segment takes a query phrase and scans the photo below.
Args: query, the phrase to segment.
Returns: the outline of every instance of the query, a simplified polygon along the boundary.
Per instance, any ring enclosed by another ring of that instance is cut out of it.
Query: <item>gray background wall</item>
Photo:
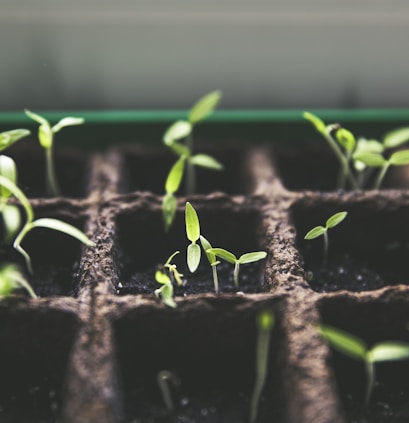
[[[210,0],[118,0],[0,0],[0,110],[43,109],[105,109],[186,108],[203,93],[218,87],[224,91],[223,108],[353,107],[409,107],[408,91],[409,63],[409,2],[405,0],[285,0],[256,1]]]

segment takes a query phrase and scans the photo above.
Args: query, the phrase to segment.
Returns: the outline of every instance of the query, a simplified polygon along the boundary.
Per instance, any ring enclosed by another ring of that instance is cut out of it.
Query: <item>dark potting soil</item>
[[[249,419],[250,403],[250,399],[249,395],[241,392],[228,393],[220,389],[215,389],[209,392],[201,394],[197,393],[185,392],[181,389],[176,388],[172,388],[172,392],[174,405],[174,410],[169,413],[164,404],[159,402],[161,397],[158,391],[156,398],[147,394],[146,390],[140,388],[131,391],[127,403],[128,407],[125,412],[127,417],[126,421],[130,423],[248,423]],[[268,393],[260,399],[257,422],[260,423],[275,422],[279,422],[278,416],[274,408],[273,402],[267,399]]]
[[[233,265],[222,261],[217,267],[219,286],[219,293],[232,293],[236,292],[253,293],[265,291],[264,276],[260,269],[260,263],[251,263],[240,266],[239,277],[239,289],[234,285],[233,272]],[[209,265],[201,264],[196,272],[193,275],[187,268],[181,269],[183,274],[184,286],[178,286],[174,284],[174,290],[175,296],[184,296],[202,293],[215,293],[212,271]],[[117,289],[117,294],[121,295],[134,294],[153,294],[155,290],[162,286],[155,281],[155,277],[156,267],[143,272],[134,272],[127,277],[124,271],[125,280],[118,284]]]

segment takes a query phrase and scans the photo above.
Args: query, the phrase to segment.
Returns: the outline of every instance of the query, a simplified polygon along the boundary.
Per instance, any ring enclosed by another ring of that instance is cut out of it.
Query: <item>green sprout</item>
[[[13,204],[9,204],[9,200],[13,194],[10,190],[0,185],[0,210],[3,220],[5,232],[4,239],[5,243],[10,244],[14,238],[21,225],[21,217],[19,207]],[[9,157],[4,155],[0,155],[0,175],[8,179],[15,184],[17,184],[17,169],[14,160]]]
[[[209,248],[206,252],[214,255],[230,263],[234,264],[234,283],[237,289],[239,286],[239,269],[240,265],[249,263],[256,262],[263,259],[267,256],[267,253],[262,251],[246,253],[242,255],[238,258],[232,253],[222,248]]]
[[[3,132],[0,133],[0,151],[1,151],[9,147],[14,144],[14,143],[27,136],[30,135],[30,131],[25,129],[14,129],[16,130],[11,130]]]
[[[250,423],[255,423],[257,418],[259,401],[265,384],[268,370],[268,357],[271,333],[274,326],[275,320],[273,312],[268,310],[264,310],[259,312],[256,319],[258,331],[256,358],[256,380],[252,395],[250,411]]]
[[[221,95],[221,91],[213,91],[200,99],[190,110],[188,114],[188,120],[181,120],[177,121],[170,126],[165,133],[163,138],[164,144],[170,148],[174,154],[179,157],[177,162],[171,168],[165,183],[165,189],[166,193],[164,197],[162,206],[165,229],[168,230],[172,223],[174,218],[176,207],[176,202],[174,195],[179,188],[186,168],[186,195],[196,192],[196,179],[195,166],[216,170],[222,170],[223,166],[214,158],[205,154],[194,154],[193,131],[195,125],[203,120],[214,111],[220,101]],[[186,139],[185,143],[180,141]]]
[[[210,243],[204,236],[200,235],[200,239],[202,247],[206,254],[206,256],[212,268],[212,272],[215,291],[216,294],[219,294],[219,287],[217,271],[217,266],[221,262],[217,260],[216,255],[208,251],[212,248],[212,247]]]
[[[375,372],[375,364],[379,362],[409,360],[409,344],[397,341],[388,341],[379,343],[370,348],[366,345],[364,341],[353,335],[344,331],[328,325],[320,325],[319,332],[329,344],[342,353],[353,359],[363,361],[365,366],[367,382],[365,396],[365,406],[368,407],[376,379]]]
[[[169,385],[170,382],[174,387],[180,386],[181,383],[179,378],[172,372],[168,370],[163,370],[157,373],[157,381],[166,407],[169,412],[171,412],[174,410],[174,406],[171,395]]]
[[[196,212],[192,205],[187,201],[185,208],[185,215],[186,233],[187,237],[190,242],[187,249],[187,261],[188,267],[191,273],[194,273],[197,269],[200,263],[201,255],[201,251],[200,247],[197,243],[200,237],[200,225],[198,217]]]
[[[5,177],[0,175],[0,186],[10,191],[20,202],[25,212],[26,217],[26,221],[14,240],[13,247],[15,249],[24,257],[28,270],[32,275],[33,271],[30,255],[25,251],[21,245],[27,234],[36,228],[46,228],[58,231],[64,233],[77,239],[81,242],[88,246],[94,247],[95,243],[90,240],[82,231],[69,224],[59,220],[51,218],[41,218],[34,221],[34,211],[29,201],[25,195],[12,181]]]
[[[174,291],[171,279],[167,274],[159,270],[157,270],[155,274],[155,279],[158,283],[162,285],[161,288],[155,289],[154,293],[157,298],[161,297],[163,303],[169,307],[174,308],[178,307],[173,298]]]
[[[38,134],[40,145],[45,149],[46,165],[46,191],[48,196],[60,196],[60,191],[55,171],[54,154],[53,150],[54,144],[54,138],[55,134],[65,127],[83,124],[84,120],[83,118],[71,117],[66,117],[62,119],[56,124],[53,126],[43,117],[26,109],[25,112],[28,117],[40,124]]]
[[[0,297],[6,297],[11,296],[14,290],[21,289],[25,289],[28,293],[31,298],[37,298],[36,294],[20,270],[18,266],[14,264],[9,263],[1,266],[0,271]]]
[[[323,236],[323,263],[326,264],[328,256],[328,229],[333,228],[341,223],[346,217],[348,213],[344,211],[345,212],[340,212],[336,213],[329,218],[328,218],[326,222],[325,227],[321,226],[317,226],[312,229],[305,235],[304,240],[311,240]]]
[[[182,286],[183,284],[183,279],[182,281],[183,274],[182,274],[178,272],[176,264],[172,264],[172,261],[175,256],[181,252],[177,251],[171,255],[168,259],[164,265],[164,266],[168,271],[171,277],[172,282],[176,282],[178,286]]]

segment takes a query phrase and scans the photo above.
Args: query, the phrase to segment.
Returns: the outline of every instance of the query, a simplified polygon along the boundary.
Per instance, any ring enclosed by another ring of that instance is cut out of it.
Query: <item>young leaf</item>
[[[9,204],[5,204],[2,210],[2,217],[4,222],[5,232],[5,240],[7,243],[11,243],[14,237],[17,233],[21,225],[21,216],[19,208],[15,205]]]
[[[215,263],[217,261],[216,258],[215,254],[212,253],[207,250],[210,250],[212,247],[210,243],[204,236],[200,235],[200,239],[202,247],[205,252],[209,262],[211,264]]]
[[[166,273],[162,272],[159,270],[158,269],[155,273],[155,278],[156,282],[160,283],[161,284],[166,284],[171,283],[171,281],[169,277]]]
[[[336,131],[336,138],[345,150],[351,152],[355,149],[356,143],[355,136],[348,130],[344,128],[341,128]]]
[[[347,216],[348,213],[346,212],[338,212],[329,218],[326,222],[326,228],[332,228],[336,226],[342,222]]]
[[[50,149],[52,147],[53,143],[53,133],[51,127],[47,124],[48,125],[43,125],[39,126],[39,131],[38,133],[39,141],[42,147],[46,149]]]
[[[384,143],[385,148],[394,148],[399,146],[409,141],[409,128],[405,127],[407,128],[402,128],[394,130],[386,134],[383,140],[383,145]]]
[[[250,263],[258,261],[264,259],[267,255],[267,253],[262,251],[258,251],[260,252],[252,252],[244,254],[243,255],[239,257],[238,262],[241,264]]]
[[[192,125],[188,122],[183,120],[179,120],[172,124],[166,131],[163,138],[164,143],[168,146],[170,146],[176,141],[186,137],[190,135],[192,129]]]
[[[52,131],[54,134],[61,130],[63,128],[69,126],[73,126],[82,124],[86,121],[82,118],[74,117],[65,117],[52,127]]]
[[[200,226],[198,217],[196,212],[189,202],[187,202],[185,208],[185,215],[186,231],[187,237],[191,242],[195,242],[199,239],[200,235]]]
[[[213,91],[199,99],[190,110],[188,117],[189,122],[193,125],[200,121],[204,120],[217,106],[220,100],[222,95],[220,91]]]
[[[187,249],[187,261],[188,267],[191,273],[194,273],[197,269],[200,263],[201,254],[201,250],[198,244],[193,243],[189,245]]]
[[[162,302],[169,307],[174,308],[178,307],[173,298],[173,291],[174,293],[173,285],[171,283],[163,285],[160,291],[162,299]]]
[[[188,159],[191,155],[190,149],[186,146],[175,141],[174,143],[168,146],[177,156],[184,156]]]
[[[220,163],[215,159],[210,156],[203,154],[198,154],[196,155],[191,157],[189,160],[192,164],[203,167],[216,170],[223,170],[223,165]]]
[[[341,330],[328,325],[321,325],[319,329],[319,333],[336,349],[352,358],[357,359],[365,360],[367,351],[367,347],[361,340],[354,336],[348,333]]]
[[[235,255],[228,251],[224,249],[220,248],[212,248],[210,249],[205,252],[210,253],[211,253],[224,260],[230,263],[234,264],[238,261]]]
[[[41,218],[36,220],[31,223],[31,228],[40,227],[46,228],[58,231],[66,234],[78,240],[86,245],[94,248],[96,244],[92,241],[81,231],[75,227],[65,222],[56,219],[48,218]]]
[[[15,184],[17,183],[17,172],[16,165],[13,159],[9,157],[4,155],[0,155],[0,174],[11,181]],[[11,196],[13,192],[2,186],[0,188],[0,196],[5,199]]]
[[[43,126],[49,126],[49,122],[43,117],[38,114],[34,113],[27,109],[25,109],[25,114],[31,119]]]
[[[9,147],[17,141],[24,137],[30,135],[30,131],[25,129],[17,129],[13,130],[7,131],[0,133],[0,151],[1,151]]]
[[[403,151],[394,152],[389,159],[389,163],[393,165],[405,165],[409,164],[409,150],[401,150]]]
[[[409,359],[409,344],[402,342],[384,342],[374,346],[368,353],[368,359],[370,362],[393,361]]]
[[[372,167],[383,167],[387,162],[383,157],[381,154],[373,153],[358,153],[354,155],[354,159],[362,162],[366,165]]]
[[[305,236],[304,239],[307,240],[311,240],[317,238],[325,233],[327,229],[321,226],[317,226],[309,231]]]
[[[326,134],[326,126],[324,122],[318,117],[309,112],[304,112],[303,115],[304,118],[312,123],[316,130],[322,134]]]
[[[168,193],[163,197],[162,206],[163,218],[165,226],[165,230],[167,231],[171,226],[173,222],[176,213],[177,203],[176,199],[173,194],[169,193]]]
[[[168,175],[165,185],[165,189],[167,194],[173,194],[179,189],[181,181],[182,180],[185,166],[185,159],[184,155],[176,161],[176,162],[172,167]]]

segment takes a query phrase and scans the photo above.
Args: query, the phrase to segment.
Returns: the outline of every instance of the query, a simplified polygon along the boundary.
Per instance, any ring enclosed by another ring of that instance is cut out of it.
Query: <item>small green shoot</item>
[[[167,274],[159,270],[157,270],[155,274],[155,279],[158,283],[162,285],[162,287],[155,290],[154,292],[156,297],[161,297],[163,303],[169,307],[174,308],[178,307],[173,298],[174,289],[170,278]]]
[[[257,418],[259,401],[265,384],[268,370],[268,358],[271,333],[274,326],[275,320],[273,312],[268,310],[264,310],[258,313],[256,321],[258,330],[257,346],[256,353],[256,379],[252,394],[250,412],[250,423],[255,423]]]
[[[198,217],[196,212],[192,205],[187,201],[185,208],[185,214],[186,234],[188,239],[191,243],[188,245],[187,252],[187,261],[188,267],[191,273],[194,273],[197,269],[199,265],[201,257],[201,251],[200,247],[197,243],[200,237],[200,225]]]
[[[365,406],[368,407],[376,379],[375,374],[375,364],[379,362],[409,360],[409,343],[397,341],[388,341],[376,344],[372,348],[368,348],[364,341],[353,335],[344,331],[328,325],[320,325],[319,332],[327,342],[337,350],[353,359],[363,361],[365,365],[367,381],[365,396]]]
[[[8,204],[10,197],[13,195],[11,191],[0,185],[0,212],[2,216],[5,230],[4,240],[6,244],[10,244],[14,238],[21,225],[21,217],[19,208],[16,205]],[[0,155],[0,175],[8,179],[15,184],[17,184],[17,169],[14,160],[9,157],[4,155]]]
[[[176,282],[178,286],[182,286],[183,284],[183,279],[182,281],[183,274],[182,274],[178,272],[176,264],[172,264],[172,261],[175,256],[181,252],[177,251],[171,255],[168,259],[164,265],[164,266],[168,271],[172,280],[172,282]]]
[[[312,229],[305,235],[304,240],[311,240],[323,236],[323,263],[326,264],[328,256],[328,229],[333,228],[338,225],[346,218],[348,213],[344,211],[345,212],[340,212],[336,213],[329,218],[328,218],[326,222],[325,227],[321,226],[317,226]]]
[[[14,129],[16,130],[11,130],[3,132],[0,133],[0,151],[2,151],[7,148],[14,144],[14,143],[27,136],[30,135],[30,131],[25,129]]]
[[[179,387],[181,383],[179,378],[172,372],[167,370],[163,370],[157,373],[157,382],[163,398],[163,400],[168,411],[171,412],[174,410],[174,406],[171,395],[169,384],[170,383],[175,387]]]
[[[0,186],[10,191],[20,202],[24,209],[26,216],[26,221],[21,230],[20,230],[13,243],[13,247],[24,257],[27,267],[30,273],[33,273],[31,259],[28,253],[23,249],[21,245],[26,235],[34,229],[40,227],[55,230],[66,234],[75,238],[86,245],[92,247],[96,244],[90,240],[83,232],[71,225],[56,219],[48,218],[41,218],[34,221],[34,211],[29,201],[22,191],[10,180],[0,175]]]
[[[215,256],[220,258],[230,263],[234,264],[234,283],[236,288],[240,287],[239,286],[239,269],[240,265],[255,262],[266,258],[267,253],[262,251],[246,253],[242,255],[238,258],[232,253],[224,249],[220,248],[211,248],[207,250],[206,249],[206,253],[214,254]]]
[[[200,235],[200,239],[202,247],[206,254],[206,256],[212,268],[213,279],[214,283],[215,293],[219,295],[219,287],[217,271],[217,265],[221,263],[218,261],[214,253],[208,252],[212,247],[210,243],[204,236]]]
[[[25,112],[28,117],[40,124],[38,134],[40,145],[45,149],[46,165],[46,187],[47,195],[52,196],[60,196],[60,191],[56,176],[53,150],[54,144],[54,138],[55,134],[65,127],[83,124],[84,120],[83,118],[71,117],[66,117],[62,119],[56,124],[53,126],[43,117],[26,109]]]
[[[26,290],[31,298],[37,298],[36,294],[16,264],[6,264],[0,267],[0,297],[6,297],[12,295],[13,291],[21,288]]]

